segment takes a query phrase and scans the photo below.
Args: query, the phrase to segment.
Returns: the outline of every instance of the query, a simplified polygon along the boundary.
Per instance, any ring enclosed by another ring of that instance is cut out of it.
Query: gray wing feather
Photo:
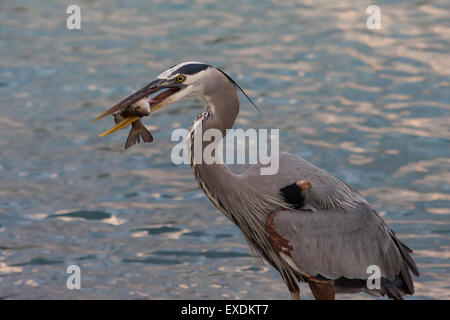
[[[300,180],[308,180],[311,184],[311,189],[305,196],[305,202],[313,211],[275,209],[276,214],[274,218],[275,230],[292,245],[291,258],[283,257],[289,265],[293,264],[303,275],[315,276],[320,275],[329,279],[337,279],[336,282],[357,279],[361,281],[368,278],[367,267],[374,264],[380,267],[384,293],[393,298],[401,298],[402,294],[414,292],[410,271],[419,276],[418,270],[410,255],[411,250],[398,240],[379,215],[357,191],[338,178],[295,155],[282,153],[279,158],[279,170],[275,175],[265,176],[260,173],[261,164],[253,165],[241,175],[242,181],[252,186],[257,186],[259,194],[272,195],[280,195],[280,189]]]
[[[323,170],[317,167],[300,157],[287,153],[281,153],[279,159],[279,169],[276,175],[269,175],[265,176],[260,174],[261,165],[259,164],[250,167],[242,176],[247,183],[259,186],[261,193],[269,194],[277,194],[281,188],[291,184],[300,180],[308,180],[311,184],[311,190],[308,194],[308,203],[316,209],[331,210],[335,212],[344,213],[352,211],[359,203],[367,203],[365,199],[355,190],[338,178]]]
[[[380,266],[381,276],[393,281],[405,264],[402,253],[396,243],[397,239],[393,240],[393,234],[378,215],[366,204],[360,203],[356,208],[347,214],[335,214],[329,211],[321,211],[309,212],[296,210],[292,211],[280,211],[274,218],[275,228],[280,235],[288,240],[293,249],[291,256],[295,264],[301,272],[314,276],[319,274],[330,279],[335,279],[342,277],[353,279],[368,279],[367,267],[371,265]]]

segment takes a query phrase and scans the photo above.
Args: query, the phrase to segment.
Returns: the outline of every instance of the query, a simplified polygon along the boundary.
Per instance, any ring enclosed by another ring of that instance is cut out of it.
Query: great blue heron
[[[157,79],[108,110],[97,119],[119,112],[141,99],[148,99],[152,112],[187,97],[199,97],[206,103],[206,110],[197,117],[189,132],[192,171],[204,193],[221,212],[240,228],[253,253],[262,258],[279,271],[293,299],[300,299],[299,282],[308,282],[315,299],[335,299],[335,292],[356,292],[363,291],[396,299],[414,292],[410,271],[419,277],[418,269],[410,255],[412,251],[400,241],[377,213],[359,193],[341,180],[295,155],[284,153],[280,154],[278,174],[270,175],[260,175],[261,164],[253,165],[241,174],[232,173],[224,164],[195,163],[193,159],[195,135],[215,127],[224,135],[233,125],[238,114],[240,105],[236,89],[243,90],[223,71],[210,65],[197,62],[184,62],[170,68],[159,75]],[[374,265],[380,270],[380,286],[370,289],[367,285],[368,267]],[[157,97],[147,98],[152,94],[164,89]]]

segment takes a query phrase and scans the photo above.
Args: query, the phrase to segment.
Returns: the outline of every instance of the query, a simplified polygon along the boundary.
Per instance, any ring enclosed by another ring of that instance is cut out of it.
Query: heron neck
[[[241,175],[233,173],[226,165],[218,163],[208,164],[204,162],[195,164],[195,141],[200,135],[204,136],[208,129],[217,129],[222,133],[221,140],[225,137],[227,129],[231,129],[239,111],[239,102],[235,91],[235,96],[209,101],[207,110],[199,116],[190,129],[189,140],[190,144],[191,166],[193,173],[201,188],[213,204],[229,219],[240,228],[255,256],[263,257],[271,264],[277,268],[283,268],[282,263],[273,249],[265,231],[267,218],[269,213],[283,208],[283,204],[278,198],[262,193],[258,186],[250,183]],[[202,141],[201,153],[203,154],[210,141]],[[228,101],[226,105],[221,101]]]
[[[206,163],[204,158],[205,150],[212,141],[205,141],[205,133],[212,128],[221,132],[220,138],[213,143],[216,145],[225,137],[227,130],[232,128],[239,111],[239,101],[235,90],[230,91],[230,95],[224,98],[223,93],[219,97],[205,99],[208,105],[206,111],[199,115],[197,119],[191,127],[189,136],[190,146],[189,148],[191,160],[191,167],[195,177],[201,187],[207,196],[220,211],[225,212],[222,199],[224,194],[230,195],[234,193],[239,183],[239,178],[224,163]],[[200,143],[197,143],[197,150],[195,147],[195,139],[200,139],[201,143],[201,148],[199,148]],[[212,153],[218,151],[222,151],[217,148]],[[197,160],[195,157],[201,150],[201,155],[197,155]]]

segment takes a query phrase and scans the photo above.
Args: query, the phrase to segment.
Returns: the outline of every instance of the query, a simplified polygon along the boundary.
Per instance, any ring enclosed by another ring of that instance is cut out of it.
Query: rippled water
[[[237,79],[264,111],[257,115],[244,100],[236,127],[280,128],[282,150],[297,154],[358,187],[405,243],[413,248],[422,276],[415,279],[416,298],[450,299],[450,154],[449,150],[450,54],[450,6],[447,0],[397,0],[381,5],[382,30],[370,31],[365,26],[367,2],[359,1],[272,1],[176,1],[82,1],[82,30],[70,31],[65,28],[66,8],[72,1],[30,1],[4,0],[0,4],[0,298],[246,298],[290,298],[276,271],[255,263],[238,229],[222,216],[204,196],[187,166],[173,166],[169,160],[171,148],[170,135],[173,128],[189,126],[201,107],[195,102],[182,103],[146,121],[157,142],[124,150],[125,132],[99,140],[98,134],[111,126],[111,120],[93,124],[91,120],[125,95],[147,83],[164,69],[181,61],[197,60],[220,66]],[[66,268],[69,264],[78,264],[82,271],[82,290],[66,290]],[[303,285],[302,298],[312,298],[309,289]],[[369,298],[362,295],[342,295],[338,298]]]

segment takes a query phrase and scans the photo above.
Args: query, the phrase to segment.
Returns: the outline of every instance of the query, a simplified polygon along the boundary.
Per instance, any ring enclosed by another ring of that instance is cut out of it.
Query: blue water
[[[416,294],[413,298],[450,299],[450,110],[450,6],[447,0],[398,0],[381,4],[382,30],[366,29],[367,1],[300,1],[152,1],[81,1],[82,30],[66,30],[66,8],[72,1],[29,1],[5,0],[0,3],[0,297],[4,298],[199,299],[286,299],[290,297],[276,270],[256,263],[238,229],[215,209],[198,187],[188,166],[174,166],[170,161],[172,129],[188,127],[201,108],[197,101],[187,101],[170,108],[145,121],[156,141],[124,151],[126,131],[101,139],[97,136],[112,125],[111,120],[93,124],[91,120],[132,91],[143,86],[168,67],[182,61],[197,60],[219,66],[232,75],[264,111],[258,115],[244,98],[236,127],[280,128],[281,149],[299,155],[359,188],[403,241],[412,248],[422,276],[415,279]],[[81,290],[66,289],[66,268],[73,263],[81,267]],[[362,294],[337,296],[342,299],[372,298]],[[309,288],[302,286],[302,298],[312,298]]]

